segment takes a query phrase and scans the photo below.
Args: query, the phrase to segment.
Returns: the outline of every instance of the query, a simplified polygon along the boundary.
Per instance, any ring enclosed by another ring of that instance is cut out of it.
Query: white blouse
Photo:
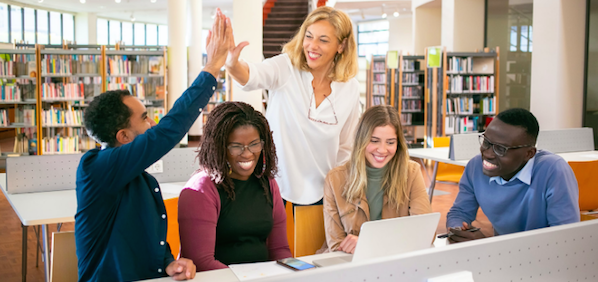
[[[269,89],[269,97],[266,115],[273,134],[273,138],[277,151],[279,172],[276,179],[280,187],[282,198],[295,204],[312,204],[322,199],[324,180],[329,170],[347,161],[350,155],[356,130],[361,112],[359,100],[359,84],[355,77],[344,83],[331,82],[332,93],[316,108],[312,84],[313,77],[310,72],[299,70],[293,66],[287,54],[281,54],[257,64],[249,63],[249,80],[245,86],[238,85],[243,90]]]

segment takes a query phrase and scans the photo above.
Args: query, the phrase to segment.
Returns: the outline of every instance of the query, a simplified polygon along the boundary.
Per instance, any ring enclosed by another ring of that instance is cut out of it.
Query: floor
[[[0,280],[6,282],[12,282],[21,281],[21,253],[22,231],[20,221],[3,194],[0,194],[0,218],[4,218],[0,231],[0,263]],[[457,195],[458,191],[458,186],[454,184],[442,183],[438,183],[435,188],[448,193],[433,197],[432,207],[435,212],[440,212],[442,215],[437,231],[439,233],[446,233],[445,225],[446,215]],[[28,227],[28,251],[27,255],[28,259],[27,281],[32,282],[40,282],[44,281],[43,263],[41,261],[41,255],[38,261],[40,266],[36,267],[36,237],[33,227]],[[480,210],[477,221],[473,225],[481,228],[483,233],[490,237],[493,234],[491,225],[486,217]],[[70,231],[74,230],[74,223],[67,223],[62,226],[61,231]],[[58,226],[54,225],[49,228],[50,232],[55,232]],[[197,147],[197,143],[190,143],[189,146]],[[426,185],[430,183],[425,179]]]

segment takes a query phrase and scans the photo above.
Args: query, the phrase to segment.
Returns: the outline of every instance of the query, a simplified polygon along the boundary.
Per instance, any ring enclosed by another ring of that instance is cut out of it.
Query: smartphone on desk
[[[277,263],[283,266],[291,269],[297,271],[311,269],[315,268],[315,266],[311,264],[305,262],[298,259],[292,258],[284,258],[286,259],[281,259],[277,260]]]

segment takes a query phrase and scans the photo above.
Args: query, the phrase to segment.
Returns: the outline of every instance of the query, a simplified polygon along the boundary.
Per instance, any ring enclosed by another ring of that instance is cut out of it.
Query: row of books
[[[51,137],[46,137],[42,139],[42,150],[43,154],[65,154],[80,153],[79,136],[65,137],[58,135]]]
[[[72,74],[71,67],[71,60],[64,58],[64,55],[45,55],[41,60],[41,71],[42,75],[53,74],[67,75]]]
[[[9,76],[14,77],[25,76],[29,76],[30,71],[35,71],[35,55],[19,54],[11,54],[13,55],[6,54],[2,54],[0,57],[0,76]]]
[[[24,106],[22,107],[17,107],[15,110],[15,119],[14,124],[17,124],[27,126],[35,126],[36,124],[36,111],[35,106]]]
[[[466,117],[454,116],[446,116],[445,119],[445,134],[452,134],[471,133],[484,131],[486,127],[492,119],[492,117],[478,116],[470,116]]]
[[[140,99],[146,99],[145,90],[144,84],[137,84],[117,83],[111,83],[107,84],[107,90],[111,91],[112,90],[128,90],[131,94],[132,95]]]
[[[473,72],[473,58],[471,57],[465,57],[467,58],[459,57],[450,57],[447,59],[448,63],[447,72],[458,73],[469,73]]]
[[[413,116],[412,114],[401,114],[401,121],[402,125],[410,125],[412,124],[412,120]]]
[[[494,81],[494,76],[465,76],[457,75],[455,76],[447,77],[448,87],[448,93],[477,93],[481,92],[486,93],[493,93],[495,88]]]
[[[401,111],[407,111],[411,112],[416,111],[422,111],[422,100],[403,100],[402,102],[402,106]]]
[[[373,62],[372,65],[372,70],[375,72],[380,72],[385,71],[385,62]]]
[[[128,90],[133,95],[141,99],[156,100],[160,100],[164,99],[165,95],[164,84],[164,77],[109,77],[107,80],[107,90]]]
[[[496,98],[495,96],[493,97],[484,97],[480,103],[480,113],[485,114],[492,114],[490,115],[496,114]]]
[[[373,82],[382,83],[386,83],[386,74],[384,73],[376,73],[378,74],[374,74],[373,78]]]
[[[386,95],[386,85],[372,85],[372,92],[373,94],[382,95]]]
[[[216,91],[211,97],[209,101],[209,102],[218,103],[224,102],[227,101],[226,92],[222,91]]]
[[[420,74],[414,73],[403,73],[403,78],[402,82],[405,83],[412,84],[421,82],[420,81]]]
[[[372,102],[374,106],[379,105],[386,105],[385,97],[381,96],[373,96],[372,98]]]
[[[403,97],[423,97],[423,92],[421,84],[420,86],[414,87],[403,87]]]
[[[157,123],[165,116],[166,112],[164,107],[147,107],[147,112],[149,117],[151,118]]]
[[[42,100],[83,100],[85,97],[85,84],[81,82],[77,83],[62,83],[43,83],[41,89],[41,94]]]
[[[412,71],[419,70],[420,66],[420,62],[415,60],[403,60],[402,69],[404,71]]]
[[[108,63],[107,63],[109,75],[119,75],[142,74],[146,74],[163,75],[163,66],[164,62],[162,57],[133,56],[115,56],[108,58]]]
[[[61,125],[74,126],[81,126],[83,123],[83,110],[63,109],[55,109],[52,105],[49,110],[43,110],[42,115],[42,126],[57,126]]]
[[[446,109],[446,113],[449,114],[473,114],[474,112],[474,99],[471,97],[460,97],[456,98],[448,98],[447,100]]]
[[[0,109],[0,126],[4,126],[5,127],[9,126],[11,122],[10,121],[9,116],[8,109]]]
[[[35,128],[26,128],[22,129],[17,129],[17,134],[15,135],[15,139],[13,147],[13,153],[19,154],[23,154],[36,155],[37,153],[37,141],[36,137]]]

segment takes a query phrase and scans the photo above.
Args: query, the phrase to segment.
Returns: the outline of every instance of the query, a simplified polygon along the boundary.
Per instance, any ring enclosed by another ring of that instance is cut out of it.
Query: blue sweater
[[[175,103],[169,113],[155,126],[135,138],[132,142],[122,146],[91,150],[82,156],[77,172],[76,186],[77,204],[77,212],[75,218],[76,253],[78,258],[79,281],[127,281],[153,278],[165,276],[165,269],[174,259],[166,239],[167,231],[167,221],[165,208],[158,181],[144,170],[165,155],[183,138],[199,115],[200,109],[206,106],[217,84],[215,77],[203,71]]]
[[[571,168],[565,160],[558,156],[546,151],[538,151],[535,156],[530,186],[516,179],[501,186],[494,181],[490,182],[490,177],[483,174],[481,156],[479,155],[470,160],[466,167],[459,184],[459,194],[447,216],[447,227],[453,227],[462,226],[462,222],[470,223],[476,219],[477,212],[479,206],[493,225],[496,234],[507,234],[581,221],[578,202],[578,188],[575,176]]]

